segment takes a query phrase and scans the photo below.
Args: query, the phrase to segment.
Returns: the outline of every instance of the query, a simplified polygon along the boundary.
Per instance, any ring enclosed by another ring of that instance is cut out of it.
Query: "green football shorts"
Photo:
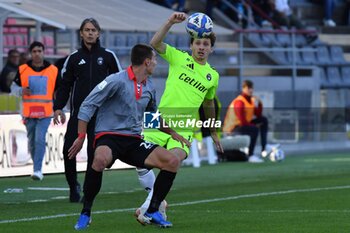
[[[148,141],[152,143],[157,144],[167,149],[168,150],[170,150],[174,148],[178,148],[183,149],[186,153],[188,156],[189,152],[189,146],[188,148],[185,144],[182,148],[181,142],[174,140],[171,136],[171,135],[165,133],[158,130],[156,131],[150,130],[148,131],[144,131],[143,133],[145,142],[146,141]],[[193,132],[181,132],[179,134],[189,141],[192,142],[193,134]]]

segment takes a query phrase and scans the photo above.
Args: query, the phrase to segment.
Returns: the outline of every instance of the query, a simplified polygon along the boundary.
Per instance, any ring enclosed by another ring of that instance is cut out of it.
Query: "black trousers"
[[[65,174],[67,182],[71,189],[74,189],[78,183],[77,176],[76,162],[76,158],[72,159],[68,159],[68,151],[76,139],[78,135],[78,122],[77,115],[71,115],[67,125],[67,130],[65,135],[65,139],[63,149],[64,162],[65,170]],[[88,159],[87,168],[91,166],[93,161],[94,154],[94,150],[93,146],[94,140],[95,134],[94,136],[95,126],[95,118],[94,116],[88,124],[87,133],[88,146],[87,144],[87,153]],[[84,186],[85,188],[85,181]]]
[[[240,126],[236,127],[233,131],[234,134],[247,135],[249,135],[251,140],[250,139],[249,152],[249,156],[253,155],[257,139],[260,131],[261,141],[262,151],[265,150],[266,145],[267,141],[268,123],[268,121],[266,117],[262,116],[261,117],[254,119],[251,123],[255,125],[249,126]]]

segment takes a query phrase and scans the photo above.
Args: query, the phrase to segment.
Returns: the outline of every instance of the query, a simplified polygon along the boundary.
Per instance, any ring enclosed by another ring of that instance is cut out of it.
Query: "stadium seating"
[[[176,39],[176,45],[179,49],[183,49],[184,50],[188,48],[189,46],[189,42],[190,44],[189,38],[187,34],[181,34],[183,35],[178,35]]]
[[[282,33],[277,33],[276,35],[276,39],[278,42],[280,44],[285,47],[291,47],[292,45],[291,37],[290,34],[285,33],[281,32]],[[286,27],[282,27],[283,30],[287,30],[287,28]]]
[[[164,40],[165,43],[175,46],[176,44],[176,35],[174,34],[168,34]]]
[[[317,64],[322,65],[331,65],[332,63],[332,62],[329,55],[328,48],[325,46],[320,46],[316,47]]]
[[[338,67],[336,67],[330,66],[326,68],[326,73],[329,84],[330,87],[335,88],[341,88],[342,86],[342,81]]]
[[[350,66],[344,66],[342,67],[341,68],[341,75],[343,83],[343,87],[350,88]]]
[[[143,34],[139,34],[138,37],[138,43],[141,43],[148,44],[150,39],[148,37],[145,33],[141,33]]]
[[[138,35],[135,33],[129,33],[127,36],[127,45],[128,47],[132,47],[136,44],[138,43]]]
[[[295,56],[295,64],[298,65],[305,65],[302,60],[301,57],[300,53],[299,51],[295,51],[289,50],[290,51],[286,51],[286,57],[289,64],[293,64],[293,56]]]
[[[260,34],[257,32],[250,32],[247,34],[247,38],[255,45],[258,46],[263,44]]]
[[[333,64],[348,64],[344,57],[343,50],[340,46],[329,46],[330,54],[330,58]]]
[[[320,76],[319,74],[320,80],[320,87],[323,88],[331,88],[332,86],[329,82],[324,69],[325,68],[321,67],[319,69]]]
[[[288,64],[288,60],[286,56],[286,53],[282,50],[281,49],[283,48],[279,47],[274,47],[270,49],[272,50],[271,54],[274,60],[278,62],[278,63],[283,65],[284,64]]]
[[[263,45],[268,47],[277,46],[281,46],[281,44],[277,41],[274,33],[262,33],[261,36],[261,40]]]
[[[313,65],[317,64],[317,62],[314,50],[312,47],[307,46],[303,48],[301,52],[302,60],[303,64],[309,65]]]
[[[295,34],[295,43],[297,47],[303,47],[307,45],[308,44],[304,34]]]

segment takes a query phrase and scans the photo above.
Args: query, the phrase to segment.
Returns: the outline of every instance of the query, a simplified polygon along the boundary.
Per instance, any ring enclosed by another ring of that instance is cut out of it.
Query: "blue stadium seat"
[[[126,35],[122,34],[119,34],[119,33],[114,36],[114,41],[113,45],[117,47],[126,47],[127,45]]]
[[[127,45],[128,47],[132,47],[138,43],[138,35],[134,33],[131,33],[127,35]]]
[[[316,48],[316,53],[317,59],[317,63],[321,65],[329,65],[333,64],[330,58],[328,50],[326,46],[319,46],[317,47]]]
[[[330,53],[330,57],[333,64],[347,64],[348,62],[346,61],[344,57],[343,50],[340,46],[331,46],[329,47]]]
[[[350,88],[350,66],[345,66],[341,67],[341,75],[343,83],[343,86],[349,88]]]
[[[115,34],[114,37],[113,46],[116,47],[117,53],[119,55],[124,55],[129,53],[129,51],[127,49],[127,39],[125,34],[117,33],[119,34]]]
[[[258,46],[263,44],[262,41],[260,34],[256,32],[249,32],[247,35],[247,37],[249,40],[250,41],[255,45]]]
[[[147,34],[143,33],[141,34],[139,34],[138,37],[138,43],[149,44],[150,40],[148,38]]]
[[[279,64],[285,65],[288,64],[288,60],[287,59],[286,54],[283,50],[279,50],[283,48],[274,47],[270,49],[272,50],[271,54],[273,59]]]
[[[315,65],[317,62],[315,54],[315,52],[314,52],[312,47],[303,47],[301,51],[302,63],[306,65]]]
[[[172,46],[176,46],[176,35],[174,34],[167,34],[166,39],[165,37],[164,42]]]
[[[299,65],[303,65],[304,64],[301,58],[301,55],[299,51],[295,51],[295,59],[294,57],[295,61],[295,64]],[[287,60],[289,64],[293,64],[293,53],[294,51],[290,51],[292,50],[286,52],[286,54]]]
[[[291,47],[292,45],[291,38],[290,34],[286,33],[277,33],[276,36],[277,41],[283,46],[287,47]],[[287,27],[281,27],[282,29],[286,31],[288,30]]]
[[[282,46],[277,40],[274,33],[261,33],[261,38],[262,44],[269,47],[278,46]]]
[[[327,78],[326,73],[324,69],[325,68],[319,67],[320,77],[320,87],[323,88],[330,88],[331,86]]]
[[[302,47],[307,46],[307,42],[306,38],[304,34],[295,34],[295,43],[297,47]]]
[[[188,49],[190,44],[190,39],[188,35],[186,34],[181,34],[177,36],[176,40],[176,44],[177,48],[184,50]]]
[[[338,88],[342,87],[343,84],[338,67],[336,67],[330,66],[326,68],[327,80],[328,78],[329,83],[332,88]]]

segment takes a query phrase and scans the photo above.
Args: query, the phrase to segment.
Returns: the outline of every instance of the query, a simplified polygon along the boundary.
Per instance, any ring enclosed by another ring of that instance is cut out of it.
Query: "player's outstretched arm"
[[[214,119],[216,118],[214,100],[205,99],[203,102],[203,107],[206,119],[210,119],[208,118]],[[220,140],[218,136],[215,128],[210,128],[210,133],[215,145],[217,150],[222,153],[224,152]]]
[[[84,143],[85,137],[86,135],[88,122],[81,120],[79,120],[78,123],[78,136],[68,151],[68,157],[69,159],[73,159],[81,149]]]
[[[150,44],[158,53],[163,54],[165,53],[166,47],[165,43],[163,42],[166,35],[170,29],[174,24],[184,22],[182,21],[186,20],[187,16],[185,13],[181,12],[174,12],[158,31],[155,34],[151,40]]]

